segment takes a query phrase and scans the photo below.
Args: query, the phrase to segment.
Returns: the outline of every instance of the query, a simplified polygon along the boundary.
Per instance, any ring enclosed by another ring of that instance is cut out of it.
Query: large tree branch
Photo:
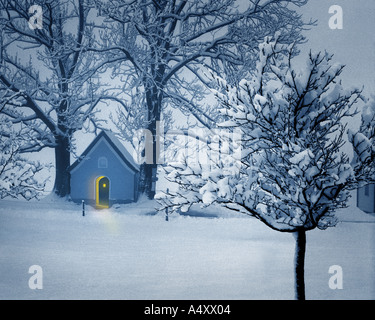
[[[56,133],[56,128],[53,121],[52,121],[35,102],[32,97],[31,97],[25,92],[9,82],[8,79],[6,79],[4,75],[0,74],[0,80],[7,88],[16,93],[19,93],[25,100],[26,101],[25,106],[26,106],[32,110],[35,114],[51,131],[52,132]]]

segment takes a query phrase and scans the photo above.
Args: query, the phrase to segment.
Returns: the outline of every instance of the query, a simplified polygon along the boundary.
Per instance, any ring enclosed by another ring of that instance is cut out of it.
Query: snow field
[[[0,209],[0,299],[290,299],[294,298],[293,275],[294,239],[292,235],[271,230],[253,218],[226,212],[219,208],[204,209],[210,217],[216,214],[217,218],[182,216],[173,215],[167,223],[162,213],[152,215],[154,203],[146,202],[119,206],[111,209],[98,211],[86,205],[86,217],[81,217],[81,206],[70,203],[45,201],[35,202],[1,201]],[[324,231],[316,230],[308,232],[305,275],[307,299],[375,299],[375,218],[356,210],[345,210],[341,215],[343,220],[357,222],[341,222],[335,227]],[[343,270],[343,290],[331,290],[328,283],[330,276],[328,270],[331,265],[340,265]],[[32,275],[28,273],[29,266],[41,265],[43,272],[43,290],[32,290],[27,283]]]

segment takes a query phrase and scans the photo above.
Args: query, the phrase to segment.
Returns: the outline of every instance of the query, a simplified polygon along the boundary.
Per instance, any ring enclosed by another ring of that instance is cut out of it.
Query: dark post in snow
[[[82,200],[82,216],[85,216],[85,202],[86,201]]]

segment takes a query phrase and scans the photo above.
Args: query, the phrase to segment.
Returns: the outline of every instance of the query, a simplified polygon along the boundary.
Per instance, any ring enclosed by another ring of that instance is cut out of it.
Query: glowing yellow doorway
[[[101,176],[96,179],[96,207],[100,209],[107,208],[109,207],[109,186],[110,188],[109,180],[106,176]]]

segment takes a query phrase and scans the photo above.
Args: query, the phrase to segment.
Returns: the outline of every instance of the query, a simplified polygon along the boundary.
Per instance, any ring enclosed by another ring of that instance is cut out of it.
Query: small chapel
[[[138,193],[139,166],[125,147],[117,138],[113,132],[109,131],[103,130],[90,144],[78,159],[69,167],[70,177],[70,196],[73,202],[80,202],[83,200],[88,204],[100,209],[109,207],[116,203],[127,203],[137,201]]]

